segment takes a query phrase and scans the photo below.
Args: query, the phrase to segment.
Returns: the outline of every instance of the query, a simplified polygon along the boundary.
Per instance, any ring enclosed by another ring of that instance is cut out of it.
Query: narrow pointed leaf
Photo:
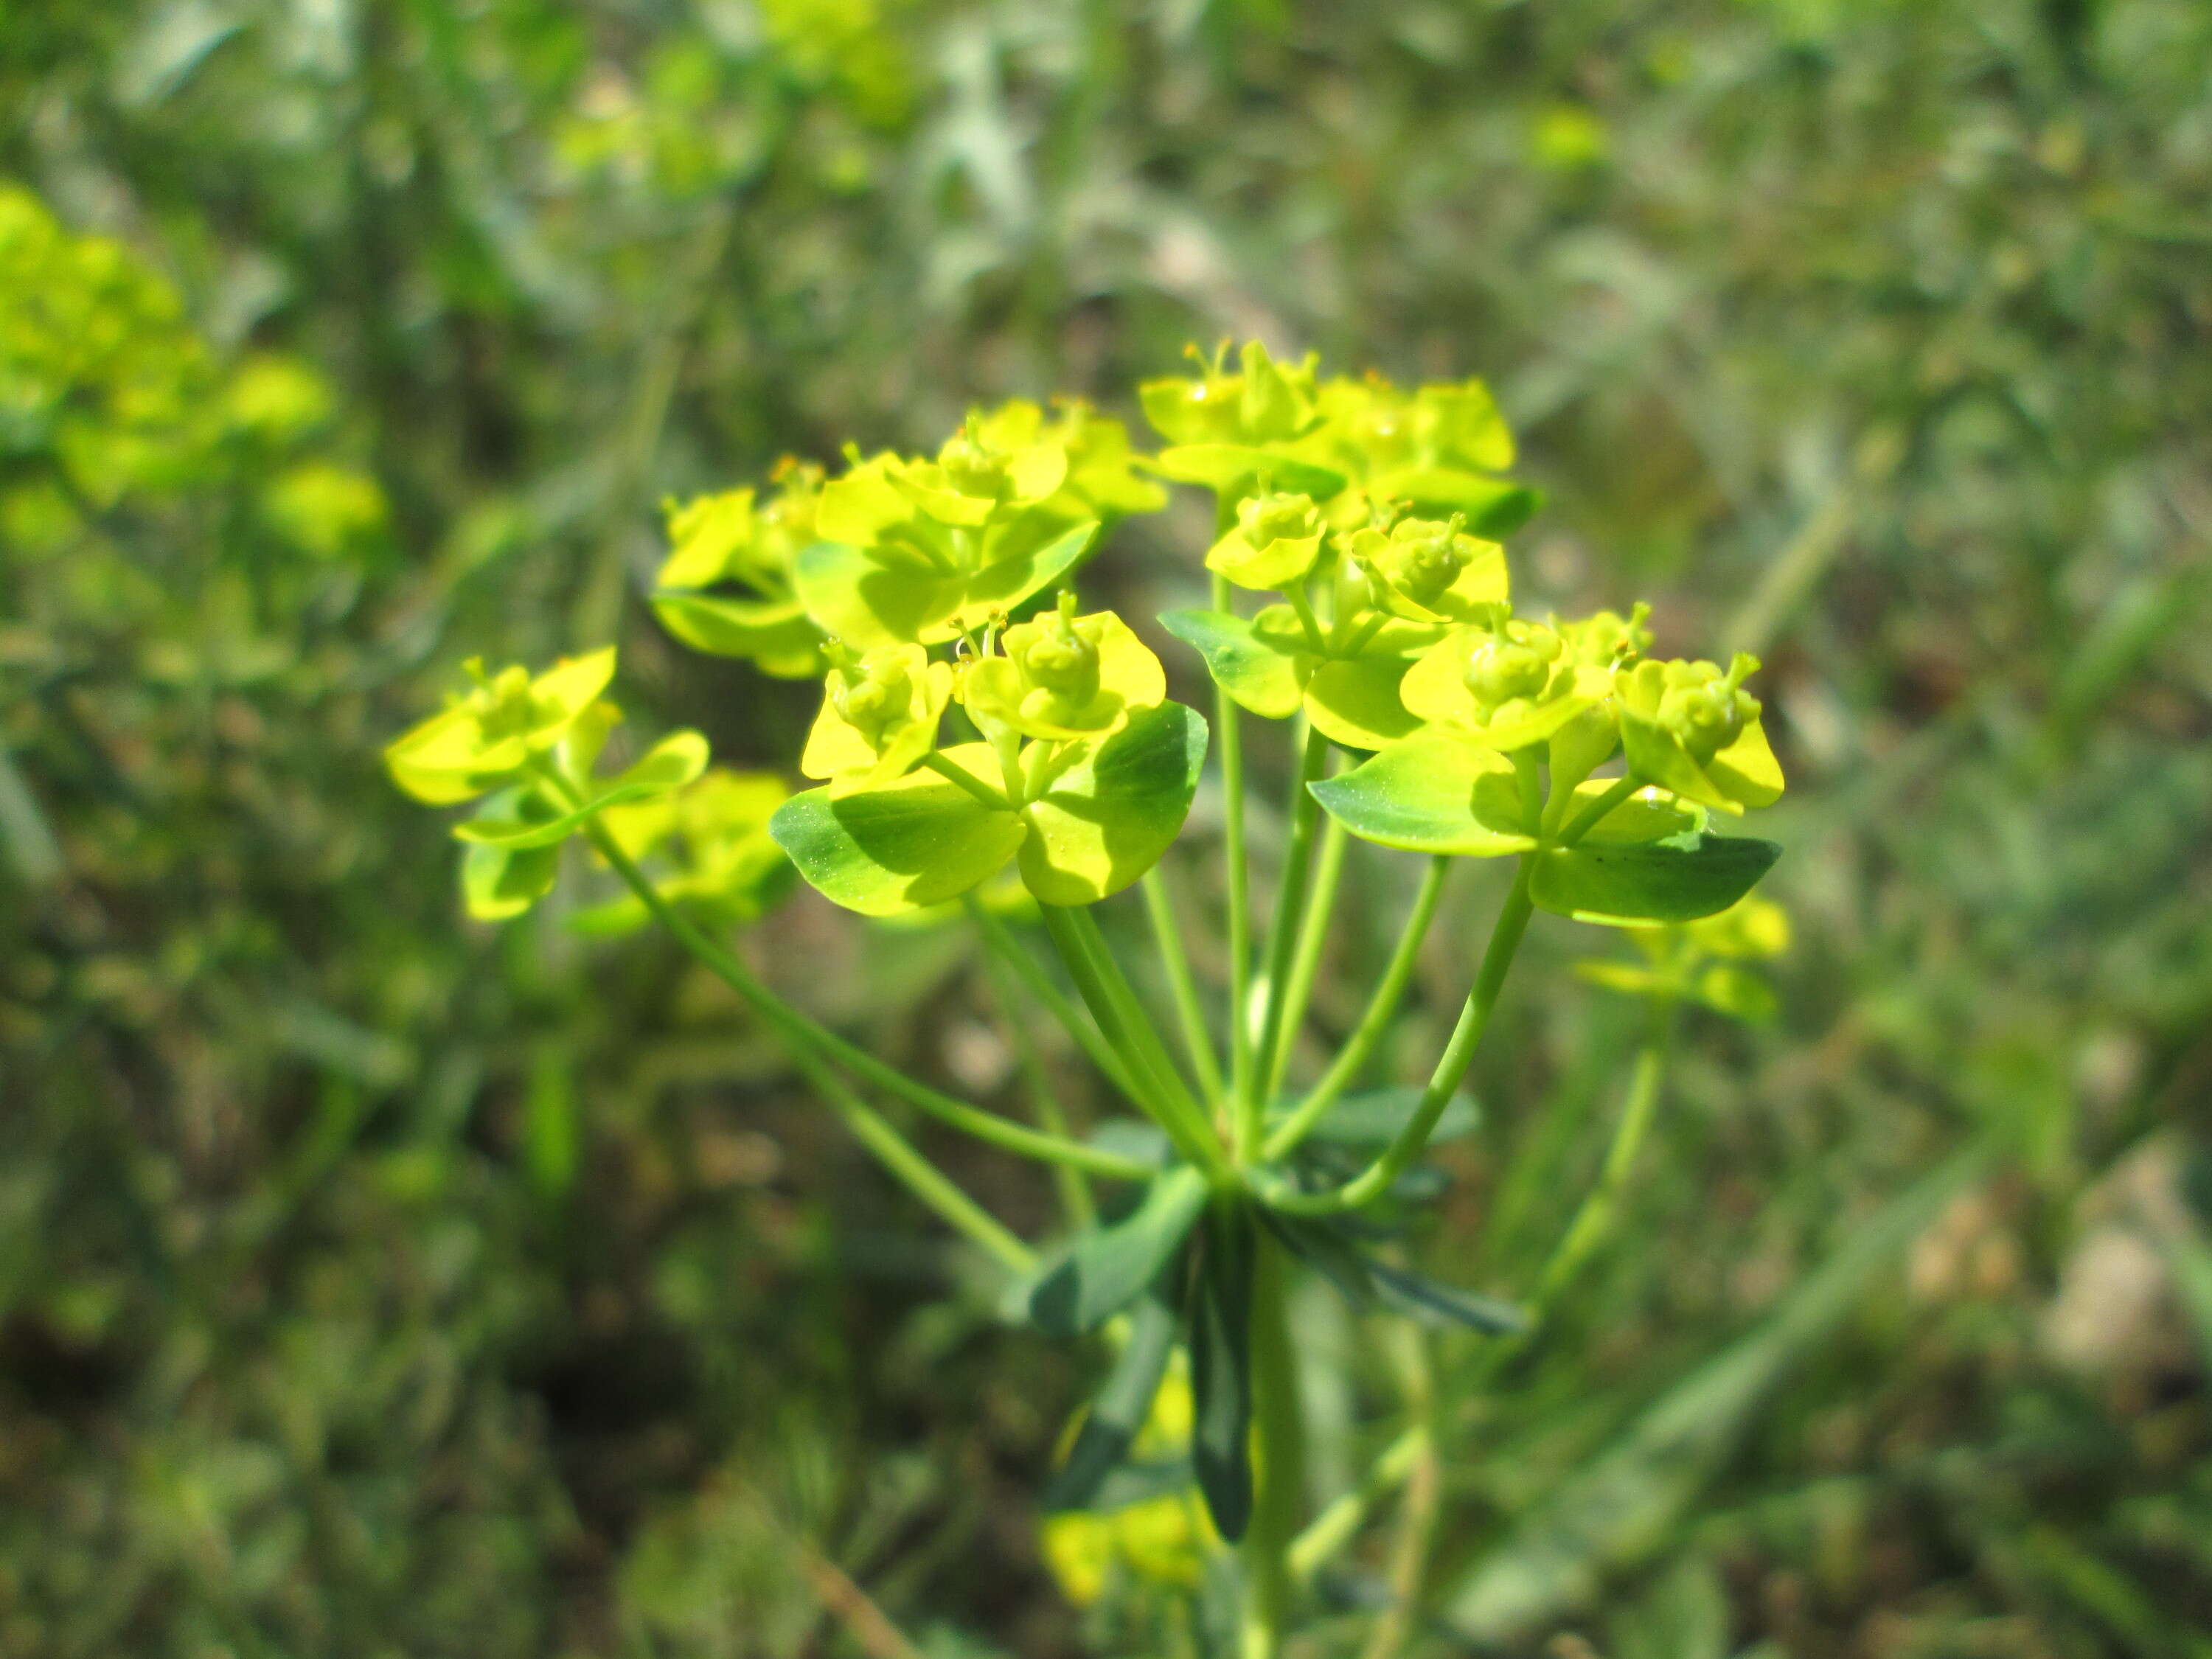
[[[1285,1244],[1295,1257],[1324,1278],[1357,1311],[1370,1309],[1376,1298],[1370,1262],[1345,1236],[1324,1221],[1279,1213],[1263,1208],[1259,1211],[1260,1221]]]
[[[1054,1475],[1044,1492],[1044,1507],[1050,1511],[1090,1507],[1108,1477],[1123,1462],[1147,1419],[1174,1347],[1179,1323],[1176,1314],[1158,1293],[1143,1295],[1132,1310],[1129,1338],[1091,1404],[1065,1464]]]
[[[1425,1091],[1419,1085],[1397,1085],[1348,1095],[1335,1103],[1307,1134],[1308,1140],[1350,1147],[1374,1147],[1389,1144],[1415,1113]],[[1480,1121],[1480,1108],[1472,1096],[1460,1093],[1447,1102],[1429,1137],[1430,1144],[1457,1138],[1473,1132]]]
[[[1253,1499],[1253,1474],[1250,1453],[1250,1312],[1255,1240],[1249,1212],[1239,1206],[1209,1212],[1194,1297],[1190,1341],[1194,1414],[1192,1456],[1194,1473],[1218,1533],[1232,1543],[1242,1539],[1250,1518]]]
[[[1030,1292],[1028,1308],[1031,1320],[1048,1334],[1066,1337],[1093,1330],[1141,1294],[1189,1233],[1206,1200],[1206,1184],[1199,1171],[1183,1165],[1155,1181],[1137,1208],[1121,1221],[1079,1234],[1064,1255],[1041,1275]]]
[[[1527,1329],[1529,1322],[1523,1310],[1510,1304],[1461,1291],[1421,1274],[1377,1262],[1369,1263],[1376,1294],[1382,1300],[1425,1323],[1436,1324],[1455,1323],[1488,1334],[1514,1334]]]

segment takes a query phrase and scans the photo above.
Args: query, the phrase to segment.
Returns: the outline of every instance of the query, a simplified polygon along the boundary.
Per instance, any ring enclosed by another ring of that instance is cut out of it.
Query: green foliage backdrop
[[[471,651],[534,659],[621,636],[626,702],[685,708],[739,764],[790,752],[809,691],[674,650],[640,599],[663,550],[657,502],[861,443],[932,447],[971,401],[1121,387],[1230,332],[1412,378],[1488,376],[1552,504],[1514,542],[1520,571],[1565,606],[1656,593],[1685,639],[1753,650],[1793,793],[1769,822],[1797,933],[1770,1026],[1691,1031],[1629,1225],[1582,1304],[1452,1437],[1443,1651],[1540,1652],[1561,1632],[1610,1656],[2212,1653],[2212,15],[2190,0],[1745,0],[1352,7],[1276,0],[9,0],[1,12],[0,556],[0,1650],[33,1655],[1055,1653],[1133,1650],[1055,1593],[1028,1498],[1085,1379],[957,1283],[964,1263],[871,1175],[732,1004],[651,943],[586,944],[547,915],[501,933],[459,927],[441,828],[388,790],[376,757]],[[1501,1012],[1529,1066],[1477,1068],[1489,1115],[1431,1251],[1462,1283],[1521,1283],[1603,1143],[1606,1066],[1634,1036],[1599,994]],[[866,933],[811,904],[787,912],[763,962],[792,994],[978,1094],[1012,1073],[977,965],[929,930]],[[1321,1462],[1360,1465],[1356,1363],[1313,1410]],[[1317,1006],[1348,1022],[1387,942],[1352,940],[1327,964]],[[1468,884],[1433,937],[1436,1019],[1487,896]],[[1160,542],[1140,573],[1158,610],[1202,590]],[[972,1185],[1024,1202],[1011,1169],[951,1146]]]

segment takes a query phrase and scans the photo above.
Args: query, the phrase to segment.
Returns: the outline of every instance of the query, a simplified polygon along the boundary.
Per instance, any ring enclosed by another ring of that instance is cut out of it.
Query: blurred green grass
[[[12,0],[0,17],[0,167],[74,229],[118,239],[133,331],[102,358],[45,312],[32,266],[0,273],[12,393],[31,339],[58,337],[73,428],[9,416],[0,443],[0,1650],[27,1654],[787,1654],[854,1651],[813,1564],[836,1562],[929,1652],[1073,1653],[1082,1633],[1038,1565],[1027,1493],[1081,1382],[1076,1358],[999,1328],[958,1257],[871,1176],[726,1002],[651,945],[588,948],[534,921],[496,936],[459,923],[441,832],[386,787],[374,756],[468,652],[536,657],[620,635],[627,701],[697,720],[734,761],[782,762],[809,694],[675,652],[631,597],[655,559],[660,496],[755,477],[782,452],[935,441],[969,399],[1068,391],[1113,400],[1195,340],[1248,332],[1399,375],[1489,375],[1551,500],[1513,550],[1523,589],[1565,605],[1656,599],[1663,648],[1698,639],[1759,650],[1793,794],[1771,820],[1799,937],[1771,1030],[1693,1030],[1629,1222],[1644,1234],[1455,1435],[1443,1653],[1480,1633],[1528,1655],[1570,1631],[1607,1656],[2196,1655],[2212,1650],[2212,1444],[2204,1292],[2212,1098],[2212,15],[2190,0],[1780,0],[1395,4],[444,0]],[[1456,1276],[1510,1291],[1562,1218],[1498,1176],[1516,1152],[1571,1187],[1595,1158],[1627,1039],[1620,1012],[1582,994],[1510,1000],[1480,1079],[1492,1119],[1430,1251]],[[1011,1070],[957,940],[870,936],[802,906],[775,953],[792,985],[924,1067],[988,1091]],[[1815,1325],[1809,1285],[1968,1144],[1993,1158]],[[1497,1583],[1548,1535],[1602,1592],[1498,1622]],[[277,475],[319,503],[368,477],[384,506],[335,546],[303,541]],[[1172,524],[1124,538],[1126,580],[1165,605],[1194,585]],[[1596,1470],[1648,1523],[1636,1537],[1543,1529]],[[1008,1214],[1041,1224],[1048,1195],[995,1159],[941,1147]],[[1696,1393],[1778,1328],[1811,1333],[1723,1410]],[[271,362],[327,389],[284,422],[238,412]],[[1328,1467],[1372,1449],[1370,1378],[1348,1367]],[[1365,960],[1354,929],[1318,1002],[1340,1018]],[[1540,932],[1528,981],[1587,945]],[[1431,1008],[1465,971],[1442,927]]]

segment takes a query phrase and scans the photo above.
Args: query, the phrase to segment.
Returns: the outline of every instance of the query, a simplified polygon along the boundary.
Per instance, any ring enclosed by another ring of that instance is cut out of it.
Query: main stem
[[[1263,1227],[1258,1230],[1250,1313],[1250,1378],[1255,1462],[1254,1508],[1243,1547],[1246,1589],[1240,1642],[1241,1659],[1275,1659],[1289,1623],[1294,1586],[1289,1549],[1297,1534],[1305,1481],[1304,1419],[1297,1368],[1297,1357],[1288,1316],[1288,1266],[1281,1244]]]

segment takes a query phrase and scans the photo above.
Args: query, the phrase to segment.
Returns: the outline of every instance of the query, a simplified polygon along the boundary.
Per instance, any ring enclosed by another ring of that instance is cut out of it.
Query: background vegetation
[[[1030,1492],[1085,1379],[1080,1359],[997,1323],[988,1282],[880,1182],[728,1000],[652,940],[586,945],[544,914],[500,933],[459,922],[443,828],[388,787],[375,757],[471,651],[533,659],[620,634],[627,701],[696,720],[735,763],[781,763],[811,692],[674,650],[641,605],[663,494],[752,480],[783,453],[936,441],[971,398],[1124,390],[1224,332],[1413,377],[1488,374],[1552,503],[1516,544],[1523,583],[1569,605],[1656,599],[1661,641],[1756,648],[1793,792],[1770,821],[1798,935],[1766,1030],[1694,1026],[1620,1249],[1565,1320],[1453,1425],[1440,1620],[1415,1650],[1645,1657],[2212,1654],[2212,13],[2194,0],[1583,0],[1567,4],[1060,0],[8,0],[1,21],[0,465],[0,1650],[21,1655],[752,1655],[1142,1651],[1065,1603],[1041,1564]],[[1427,1254],[1459,1279],[1511,1294],[1601,1146],[1631,1018],[1596,991],[1515,1000],[1478,1074],[1490,1115]],[[1013,1065],[957,936],[870,932],[802,898],[755,949],[790,991],[970,1091],[1002,1087]],[[1350,1358],[1311,1401],[1332,1479],[1378,1443]],[[1165,604],[1195,590],[1182,542],[1133,527],[1135,580]],[[1039,1218],[1049,1195],[1012,1165],[945,1145],[995,1204]],[[1356,930],[1333,958],[1321,1012],[1340,1018],[1369,961]],[[1462,981],[1467,928],[1443,925],[1428,971]],[[1358,1555],[1328,1589],[1355,1607],[1379,1563]],[[1540,1176],[1501,1188],[1501,1152],[1520,1147]]]

